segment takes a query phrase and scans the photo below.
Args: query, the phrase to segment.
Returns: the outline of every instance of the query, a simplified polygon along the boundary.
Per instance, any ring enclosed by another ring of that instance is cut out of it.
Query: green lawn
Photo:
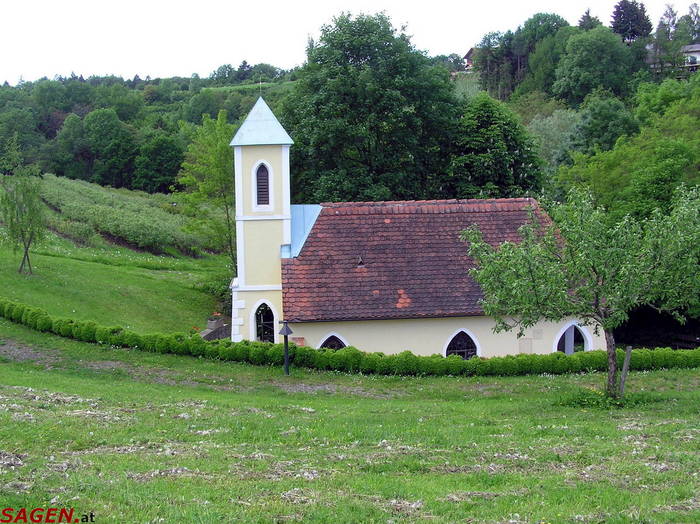
[[[634,408],[608,410],[561,407],[560,398],[583,387],[601,387],[601,374],[499,378],[420,378],[374,377],[294,370],[290,378],[277,369],[103,348],[46,335],[0,320],[0,493],[3,507],[73,506],[77,513],[94,512],[97,522],[280,522],[284,521],[325,522],[694,522],[700,521],[700,375],[695,369],[630,374],[630,391],[646,390],[657,401]]]
[[[199,283],[225,272],[225,259],[220,256],[209,256],[201,259],[162,257],[137,252],[122,248],[91,249],[75,247],[71,242],[51,236],[45,245],[38,248],[32,256],[34,275],[18,275],[17,269],[21,255],[6,247],[0,247],[0,296],[45,309],[53,315],[85,320],[92,320],[106,326],[119,325],[141,333],[186,331],[195,326],[203,328],[207,318],[216,308],[216,298],[198,289]]]

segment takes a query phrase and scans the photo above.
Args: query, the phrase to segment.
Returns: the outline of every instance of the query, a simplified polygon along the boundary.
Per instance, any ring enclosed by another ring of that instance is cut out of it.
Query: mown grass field
[[[374,377],[294,370],[289,378],[277,369],[104,348],[45,335],[0,319],[0,501],[8,507],[73,506],[77,513],[94,512],[97,522],[418,522],[700,522],[700,375],[695,369],[630,374],[630,391],[646,390],[649,403],[632,408],[608,410],[562,406],[561,401],[582,388],[602,386],[601,374],[507,378],[418,378]]]

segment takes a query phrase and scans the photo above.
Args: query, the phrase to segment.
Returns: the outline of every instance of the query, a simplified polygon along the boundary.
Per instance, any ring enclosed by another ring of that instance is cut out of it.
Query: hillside
[[[187,331],[194,327],[203,328],[209,315],[215,310],[231,276],[226,267],[226,257],[205,252],[210,246],[203,236],[187,231],[195,220],[170,208],[176,208],[166,196],[106,188],[85,182],[45,175],[42,196],[48,204],[51,230],[45,240],[32,250],[33,276],[18,275],[19,254],[0,242],[0,295],[24,303],[39,306],[56,315],[96,321],[105,325],[125,325],[140,333]],[[0,227],[0,241],[5,231]],[[196,258],[185,254],[197,254]]]

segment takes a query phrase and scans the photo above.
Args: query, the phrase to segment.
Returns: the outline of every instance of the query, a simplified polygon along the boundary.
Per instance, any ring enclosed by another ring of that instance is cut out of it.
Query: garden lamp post
[[[283,335],[284,339],[284,367],[285,375],[289,376],[289,357],[288,336],[294,333],[288,326],[288,321],[284,320],[279,322],[284,325],[278,334]]]

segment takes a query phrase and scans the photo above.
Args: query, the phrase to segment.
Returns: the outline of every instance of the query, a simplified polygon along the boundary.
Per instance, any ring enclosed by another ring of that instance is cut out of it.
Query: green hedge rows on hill
[[[315,349],[290,344],[290,356],[294,365],[313,369],[388,375],[436,375],[505,376],[535,374],[561,374],[588,371],[602,371],[606,369],[607,357],[604,351],[578,352],[569,356],[558,352],[544,355],[523,354],[503,357],[462,359],[457,356],[418,356],[408,351],[399,354],[365,353],[353,347],[347,347],[339,350]],[[235,343],[229,340],[205,341],[197,334],[157,334],[141,335],[119,327],[103,327],[93,322],[53,317],[43,310],[0,298],[0,316],[34,329],[81,341],[153,352],[177,354],[262,365],[283,365],[284,345],[249,341]],[[689,368],[700,367],[700,348],[693,350],[673,350],[669,348],[659,348],[654,350],[638,349],[632,351],[630,370],[649,370],[667,368]],[[618,361],[622,364],[624,352],[619,350]]]

